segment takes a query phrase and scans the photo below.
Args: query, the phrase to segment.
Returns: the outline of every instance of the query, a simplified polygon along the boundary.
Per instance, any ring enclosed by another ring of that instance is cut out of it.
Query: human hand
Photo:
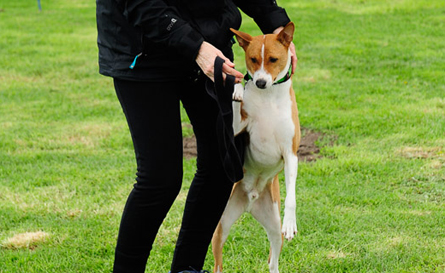
[[[297,65],[298,59],[296,53],[296,51],[295,46],[293,42],[292,41],[289,47],[291,54],[292,70],[292,76],[294,73]]]
[[[294,73],[297,65],[298,59],[296,53],[295,45],[292,41],[289,46],[289,49],[291,53],[292,72],[292,76]],[[281,30],[285,27],[280,27],[273,31],[273,34],[277,34],[281,32]]]
[[[209,43],[207,42],[203,42],[200,48],[199,52],[197,56],[196,61],[198,65],[204,73],[206,75],[214,82],[214,63],[217,56],[223,59],[225,62],[223,65],[223,78],[225,81],[227,75],[231,75],[235,77],[235,83],[241,83],[243,79],[244,75],[240,72],[234,69],[234,65],[229,59],[224,56],[222,52]]]

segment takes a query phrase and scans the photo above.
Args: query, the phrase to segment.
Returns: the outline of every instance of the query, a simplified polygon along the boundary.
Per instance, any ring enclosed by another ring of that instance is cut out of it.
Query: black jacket
[[[238,29],[241,23],[241,17],[238,7],[255,20],[263,33],[270,33],[278,27],[286,25],[290,21],[284,9],[278,7],[274,0],[96,0],[96,9],[98,33],[99,61],[100,73],[107,76],[130,80],[153,81],[178,80],[193,76],[197,69],[195,60],[202,42],[207,41],[223,51],[227,57],[231,58],[231,40],[233,35],[228,28]]]

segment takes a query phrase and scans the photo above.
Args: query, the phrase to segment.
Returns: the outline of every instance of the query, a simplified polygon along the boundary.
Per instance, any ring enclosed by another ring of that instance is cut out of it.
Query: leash
[[[208,78],[206,82],[206,92],[214,99],[218,106],[218,111],[219,111],[216,123],[217,139],[220,157],[227,177],[231,182],[235,183],[241,180],[244,174],[243,168],[244,158],[244,151],[246,135],[242,134],[234,136],[233,125],[233,119],[232,98],[234,90],[235,81],[235,77],[231,75],[227,75],[224,82],[222,69],[224,62],[223,58],[217,57],[214,64],[214,83]]]

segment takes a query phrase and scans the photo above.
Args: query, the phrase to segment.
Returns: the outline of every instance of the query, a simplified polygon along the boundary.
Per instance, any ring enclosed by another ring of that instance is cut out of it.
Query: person
[[[229,28],[239,29],[241,22],[241,15],[238,8],[254,19],[264,33],[277,32],[290,21],[284,9],[272,0],[96,0],[96,10],[100,73],[113,78],[115,91],[127,120],[133,143],[137,165],[136,182],[128,198],[123,212],[116,246],[113,273],[144,272],[150,252],[160,226],[181,189],[183,172],[182,135],[180,112],[180,101],[185,109],[192,125],[197,143],[197,169],[189,190],[171,266],[171,272],[198,272],[202,269],[210,241],[230,195],[233,184],[224,173],[216,142],[217,135],[215,124],[218,113],[216,104],[205,91],[206,81],[214,78],[214,62],[217,55],[224,60],[222,70],[224,79],[227,75],[233,76],[236,82],[241,82],[244,75],[234,68],[232,48],[233,36]],[[293,62],[296,63],[295,49],[293,45]]]

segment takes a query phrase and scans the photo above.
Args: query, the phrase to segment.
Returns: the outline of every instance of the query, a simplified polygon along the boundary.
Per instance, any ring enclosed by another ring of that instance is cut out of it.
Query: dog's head
[[[251,35],[232,29],[231,30],[236,36],[238,42],[245,52],[245,56],[248,73],[257,87],[261,89],[266,89],[273,85],[277,81],[286,76],[290,68],[291,62],[291,55],[289,51],[289,46],[293,39],[293,35],[295,27],[291,21],[283,28],[279,34],[270,34],[253,37]]]

